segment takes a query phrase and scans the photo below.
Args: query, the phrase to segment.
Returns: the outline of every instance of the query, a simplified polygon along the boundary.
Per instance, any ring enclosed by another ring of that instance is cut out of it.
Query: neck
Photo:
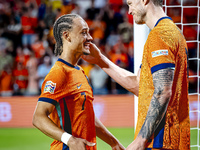
[[[163,10],[162,7],[159,7],[154,5],[150,5],[148,9],[149,9],[149,12],[147,14],[146,21],[146,25],[151,29],[153,29],[158,20],[163,17],[167,16]]]
[[[76,54],[73,53],[73,50],[67,49],[63,47],[63,51],[61,55],[58,57],[75,66],[76,66],[79,59],[80,59],[80,55]]]

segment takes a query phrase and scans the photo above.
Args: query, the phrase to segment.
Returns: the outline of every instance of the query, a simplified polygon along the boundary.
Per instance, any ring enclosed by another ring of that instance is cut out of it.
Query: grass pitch
[[[0,150],[48,150],[50,149],[50,145],[53,140],[42,133],[42,132],[35,128],[0,128]],[[109,131],[118,138],[118,139],[124,146],[128,146],[131,142],[133,140],[134,130],[131,128],[109,128]],[[105,143],[99,139],[97,137],[97,149],[100,150],[111,150],[110,146]]]
[[[49,150],[50,148],[50,144],[53,140],[45,135],[37,129],[35,128],[0,128],[0,150]],[[123,146],[127,147],[133,140],[134,136],[134,129],[132,128],[108,128],[111,133],[121,142]],[[111,150],[111,147],[99,139],[97,137],[97,149],[100,150]],[[196,144],[197,142],[197,133],[195,130],[191,130],[191,144]],[[191,150],[196,150],[195,148],[191,148]]]

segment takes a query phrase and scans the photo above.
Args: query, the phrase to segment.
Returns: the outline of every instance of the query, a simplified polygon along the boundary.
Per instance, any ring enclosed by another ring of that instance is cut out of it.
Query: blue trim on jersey
[[[63,142],[63,149],[61,150],[69,150],[69,147],[65,144]]]
[[[86,95],[85,92],[81,92],[81,95]]]
[[[78,70],[79,70],[81,69],[77,66],[75,66],[71,64],[60,58],[56,61],[59,61],[69,66]]]
[[[172,20],[172,18],[167,16],[165,17],[163,17],[158,20],[154,27],[156,27],[160,21],[164,19],[168,19]]]
[[[164,126],[159,132],[155,138],[154,137],[153,148],[162,148],[163,146],[163,142],[164,130]]]
[[[151,69],[151,72],[152,74],[157,71],[161,69],[167,69],[165,68],[175,69],[175,64],[171,63],[161,63],[163,64],[159,64],[155,66],[154,65]]]
[[[90,82],[88,77],[87,76],[86,74],[85,76],[86,78],[91,88],[92,88],[92,86]]]
[[[38,101],[47,102],[52,104],[56,106],[57,102],[56,100],[44,97],[42,97],[38,99]]]
[[[144,150],[152,150],[152,148],[147,148]]]
[[[162,148],[163,147],[163,143],[164,131],[165,123],[166,113],[159,125],[154,133],[154,137],[153,148]]]

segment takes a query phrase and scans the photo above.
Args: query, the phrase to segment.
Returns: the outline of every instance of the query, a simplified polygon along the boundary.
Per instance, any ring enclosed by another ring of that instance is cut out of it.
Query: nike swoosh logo
[[[77,87],[79,90],[80,88],[82,85],[82,84],[78,86],[77,84]]]

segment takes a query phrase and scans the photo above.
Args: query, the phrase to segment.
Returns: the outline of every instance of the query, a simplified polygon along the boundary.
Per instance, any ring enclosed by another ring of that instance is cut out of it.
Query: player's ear
[[[142,0],[144,5],[147,5],[150,1],[151,0]]]
[[[63,38],[68,41],[71,42],[71,39],[69,35],[69,32],[65,31],[63,33]]]

